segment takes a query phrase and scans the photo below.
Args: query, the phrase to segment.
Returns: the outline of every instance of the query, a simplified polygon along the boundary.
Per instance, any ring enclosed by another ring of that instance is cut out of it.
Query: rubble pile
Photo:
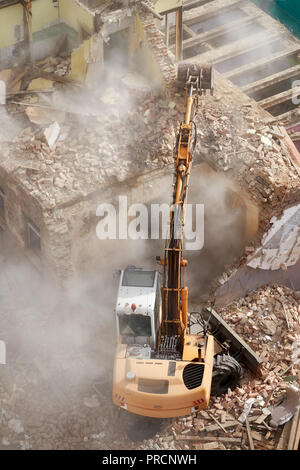
[[[106,185],[118,185],[140,174],[172,165],[175,137],[184,109],[184,96],[175,92],[167,98],[155,95],[152,90],[132,90],[132,78],[123,80],[123,88],[102,87],[98,94],[88,94],[66,79],[70,64],[68,59],[54,59],[41,64],[36,77],[28,79],[27,90],[13,91],[7,105],[10,115],[23,118],[23,128],[12,142],[7,142],[1,147],[0,164],[5,173],[12,176],[34,198],[39,201],[44,209],[51,209],[68,202],[82,198]],[[260,377],[254,377],[246,370],[243,381],[237,389],[211,401],[210,408],[186,418],[171,421],[160,435],[141,444],[140,449],[245,449],[249,448],[270,449],[278,446],[282,425],[272,428],[272,407],[276,407],[285,393],[299,393],[289,390],[300,380],[299,367],[299,295],[285,288],[276,286],[259,290],[225,308],[220,308],[218,312],[264,360]],[[137,448],[137,444],[126,439],[120,427],[120,416],[111,401],[111,384],[107,378],[105,387],[89,382],[79,393],[69,390],[59,391],[52,383],[56,371],[49,373],[49,361],[29,363],[17,356],[12,375],[4,379],[5,385],[0,384],[0,420],[3,431],[0,446],[27,449],[108,449]],[[195,163],[206,161],[220,172],[224,172],[249,190],[250,195],[261,206],[280,210],[299,196],[299,178],[297,170],[284,146],[282,129],[270,124],[267,115],[264,120],[253,104],[237,103],[226,94],[202,99],[196,121],[200,143],[195,153]],[[59,255],[64,254],[67,225],[65,220],[62,235]],[[40,78],[47,81],[47,88],[39,89],[42,82],[31,83]],[[55,398],[52,403],[42,397],[49,396],[49,386]],[[73,87],[73,96],[63,87],[68,84]],[[56,225],[56,219],[51,217],[51,224]],[[24,408],[24,397],[29,398]],[[80,97],[81,105],[75,98]]]
[[[50,57],[46,59],[36,66],[40,69],[40,70],[46,73],[54,73],[58,76],[60,77],[64,77],[68,76],[71,68],[71,61],[70,57],[66,57],[66,58],[59,56],[50,56]]]
[[[64,329],[66,301],[60,309],[59,303],[48,302],[47,307],[34,308],[24,295],[34,298],[30,293],[26,294],[17,283],[8,290],[2,289],[4,297],[1,325],[2,337],[11,338],[9,343],[14,352],[8,367],[1,370],[0,396],[0,414],[1,430],[0,449],[155,449],[249,449],[249,441],[245,417],[246,415],[255,450],[278,448],[282,432],[293,420],[284,421],[275,428],[270,424],[275,417],[273,410],[289,392],[294,400],[296,392],[289,387],[296,387],[300,379],[299,365],[300,355],[300,293],[278,286],[263,288],[217,311],[264,360],[260,377],[254,377],[245,368],[243,381],[237,389],[217,398],[211,398],[210,407],[192,416],[164,421],[161,432],[153,438],[140,442],[133,441],[124,432],[122,412],[113,405],[111,397],[111,372],[113,351],[104,341],[112,342],[109,329],[105,339],[98,330],[103,324],[94,329],[95,340],[91,339],[92,350],[87,350],[86,346],[74,356],[59,340],[49,355],[44,347],[48,333],[52,329],[56,318]],[[15,324],[25,332],[33,327],[44,334],[39,335],[39,354],[35,344],[30,350],[17,340]],[[97,379],[82,380],[82,373],[91,360],[97,363]],[[80,373],[80,386],[67,379],[70,359]],[[22,292],[18,298],[20,305],[16,310],[14,304],[14,290]],[[105,371],[99,366],[99,357],[105,357]],[[85,304],[85,309],[89,308],[87,316],[92,316],[94,306]],[[288,406],[287,411],[292,418],[295,409]],[[77,324],[72,307],[72,327]],[[101,337],[103,343],[97,341]]]
[[[244,105],[238,110],[225,102],[222,106],[207,100],[200,116],[201,123],[198,132],[201,143],[200,157],[205,159],[218,171],[224,172],[246,186],[255,199],[263,204],[267,203],[271,206],[276,206],[285,194],[287,189],[291,192],[294,187],[299,187],[299,175],[289,158],[283,141],[284,135],[278,126],[272,126],[267,124],[255,112],[251,105]]]
[[[31,80],[22,77],[28,89],[8,100],[8,111],[13,115],[24,113],[23,129],[14,142],[6,143],[1,153],[2,165],[7,172],[13,174],[30,194],[40,201],[43,206],[50,209],[73,198],[83,197],[106,184],[118,184],[142,174],[172,164],[175,138],[185,105],[185,95],[174,90],[168,92],[168,99],[157,95],[139,74],[123,71],[120,82],[115,88],[105,81],[93,91],[84,90],[66,77],[70,66],[69,59],[50,58],[39,65],[36,75],[42,78]],[[291,203],[299,197],[299,175],[284,145],[282,130],[275,126],[268,125],[268,114],[263,120],[256,104],[239,97],[236,90],[232,90],[234,97],[228,96],[228,83],[224,89],[222,78],[218,77],[220,81],[216,87],[221,89],[216,96],[206,96],[200,100],[199,112],[195,119],[198,131],[198,143],[195,153],[195,163],[206,161],[219,172],[224,172],[247,190],[258,204],[273,209],[280,208],[283,197],[286,203]],[[40,80],[45,80],[48,88],[41,90],[30,89],[41,86]]]
[[[118,427],[118,414],[113,405],[107,406],[111,399],[111,391],[108,384],[101,388],[87,386],[79,393],[70,387],[64,393],[51,382],[45,367],[45,373],[41,374],[33,363],[32,368],[22,365],[16,371],[15,381],[12,393],[8,393],[0,383],[0,416],[1,428],[0,449],[18,449],[22,450],[35,449],[45,450],[62,449],[105,449],[134,448],[134,445]],[[110,422],[115,422],[116,426],[111,426]],[[51,392],[51,398],[49,398],[49,388]]]
[[[174,102],[170,102],[148,90],[132,91],[132,82],[137,80],[136,75],[124,74],[120,88],[104,87],[97,95],[81,90],[76,90],[68,94],[63,88],[57,87],[50,96],[45,94],[22,96],[22,104],[21,111],[25,110],[27,123],[13,142],[6,143],[1,154],[2,165],[6,172],[14,174],[29,193],[41,202],[44,208],[52,208],[67,200],[88,194],[103,185],[120,183],[143,173],[173,163],[172,155],[178,121],[182,116]],[[16,100],[13,104],[8,103],[10,112],[14,113],[19,107]]]
[[[41,199],[48,198],[52,194],[54,205],[59,203],[61,198],[65,197],[65,193],[85,194],[94,190],[96,186],[121,182],[134,177],[146,168],[160,167],[162,162],[166,164],[171,163],[174,134],[174,123],[168,113],[170,108],[162,101],[156,102],[151,98],[135,111],[131,110],[119,113],[117,106],[111,115],[105,112],[97,115],[95,122],[85,123],[69,123],[60,127],[60,134],[54,148],[50,148],[48,143],[44,142],[45,132],[41,132],[32,136],[32,128],[26,128],[20,136],[16,145],[16,157],[20,157],[18,173],[22,178],[23,182],[31,192],[38,191]],[[165,138],[161,138],[161,129],[168,131]],[[26,168],[29,162],[33,162],[34,167]],[[162,116],[158,121],[154,118],[158,113]],[[23,159],[25,167],[21,168]]]
[[[186,449],[249,449],[249,437],[245,423],[247,417],[254,448],[259,449],[273,449],[278,447],[284,424],[288,426],[290,422],[282,420],[282,424],[276,428],[272,427],[273,410],[287,393],[292,393],[296,398],[296,402],[299,406],[300,370],[299,366],[300,342],[300,294],[284,287],[276,286],[261,289],[217,311],[224,319],[258,354],[263,360],[260,377],[255,377],[245,369],[242,383],[234,390],[221,397],[212,397],[209,408],[191,416],[174,420],[164,434],[146,443],[142,448],[163,449],[167,448]],[[289,420],[296,411],[296,406],[289,415]]]
[[[288,367],[291,363],[286,364],[286,361],[291,361],[292,345],[296,340],[300,332],[300,324],[299,320],[300,308],[300,299],[296,293],[285,287],[268,287],[250,294],[244,298],[219,311],[221,315],[229,324],[233,325],[237,333],[245,337],[250,346],[256,351],[270,368],[272,363],[283,361],[282,368]],[[277,367],[277,373],[281,370]]]

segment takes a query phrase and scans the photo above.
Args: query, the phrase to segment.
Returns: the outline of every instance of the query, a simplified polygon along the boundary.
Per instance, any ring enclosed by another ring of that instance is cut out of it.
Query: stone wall
[[[149,12],[144,8],[140,5],[138,5],[138,16],[141,22],[147,42],[154,56],[155,60],[159,67],[163,82],[167,89],[172,88],[176,77],[176,68],[174,63],[170,56],[168,49],[164,41],[162,34],[157,27],[157,21],[152,13]],[[149,5],[153,8],[152,2],[148,0]]]

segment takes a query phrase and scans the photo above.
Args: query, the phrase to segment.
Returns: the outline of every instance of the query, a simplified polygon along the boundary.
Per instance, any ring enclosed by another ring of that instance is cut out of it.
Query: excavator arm
[[[208,89],[213,90],[213,79],[212,66],[190,65],[183,64],[178,67],[178,86],[186,89],[186,104],[185,117],[179,128],[174,155],[174,188],[170,213],[170,233],[166,244],[164,257],[160,261],[164,268],[164,278],[160,297],[159,290],[158,272],[129,267],[122,271],[116,308],[117,316],[118,342],[115,356],[113,386],[113,400],[116,405],[138,415],[161,418],[183,416],[202,409],[208,406],[211,392],[218,394],[226,393],[228,387],[234,389],[241,379],[242,368],[235,358],[226,353],[231,344],[236,357],[246,360],[252,371],[256,371],[259,365],[259,360],[255,354],[212,309],[204,311],[203,317],[195,312],[188,317],[188,289],[185,283],[185,270],[187,263],[183,256],[185,211],[192,163],[197,134],[193,116],[197,110],[199,96]]]
[[[185,119],[180,125],[174,156],[175,166],[173,199],[170,211],[170,230],[168,243],[165,249],[165,256],[161,262],[164,266],[164,280],[162,290],[162,323],[158,345],[162,356],[175,355],[182,352],[183,337],[187,324],[188,289],[185,285],[185,269],[187,262],[183,257],[183,253],[185,206],[187,201],[187,197],[193,153],[196,143],[197,135],[196,126],[193,120],[198,104],[198,96],[208,88],[213,90],[213,78],[211,66],[189,66],[179,64],[177,84],[186,88],[186,104]]]

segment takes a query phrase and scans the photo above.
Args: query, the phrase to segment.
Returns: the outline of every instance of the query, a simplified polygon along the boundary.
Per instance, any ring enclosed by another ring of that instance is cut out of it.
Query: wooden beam
[[[1,0],[0,3],[0,9],[15,5],[16,4],[17,4],[21,2],[18,0]]]
[[[239,443],[241,442],[241,438],[227,437],[207,436],[196,436],[178,435],[176,438],[177,441],[180,441],[209,442],[215,441],[220,442],[235,443]]]
[[[184,0],[183,5],[183,10],[189,10],[203,5],[208,3],[210,1],[208,0]]]
[[[242,0],[216,0],[209,3],[196,8],[191,9],[184,12],[183,19],[184,23],[188,25],[188,26],[202,22],[216,15],[220,15],[222,13],[229,11],[238,5]]]
[[[192,30],[192,29],[187,26],[188,25],[183,24],[183,29],[190,37],[194,37],[198,35]],[[184,40],[183,43],[184,45]]]
[[[228,72],[224,75],[226,78],[231,79],[238,75],[245,73],[250,71],[253,72],[268,64],[281,59],[295,54],[300,51],[299,43],[295,45],[290,47],[282,51],[278,52],[254,62],[252,62]]]
[[[291,429],[291,421],[288,421],[284,426],[279,440],[277,445],[276,450],[285,450],[287,449],[288,441]]]
[[[295,414],[293,418],[292,423],[291,430],[289,438],[288,446],[287,450],[297,450],[298,446],[298,444],[296,449],[296,444],[295,440],[297,440],[297,436],[299,423],[299,409],[298,409]],[[299,445],[299,441],[298,439],[298,443]]]
[[[260,44],[267,44],[275,41],[280,36],[276,33],[271,34],[266,41],[266,33],[262,32],[252,36],[251,38],[251,42],[249,42],[249,37],[242,40],[238,40],[232,43],[217,49],[203,53],[192,58],[187,59],[186,62],[193,62],[198,60],[201,62],[216,64],[230,59],[233,57],[249,52],[258,48]]]
[[[279,123],[279,122],[283,123],[290,124],[292,120],[299,121],[299,116],[298,109],[296,108],[294,109],[293,109],[280,115],[274,116],[271,117],[263,121],[267,124]]]
[[[292,100],[293,96],[299,96],[300,92],[300,86],[293,88],[278,94],[274,95],[262,100],[258,101],[258,104],[265,109],[267,109],[274,106],[285,102],[289,100]]]
[[[169,27],[168,14],[163,15],[165,16],[165,42],[167,47],[169,47]]]
[[[142,1],[140,3],[143,7],[145,9],[150,13],[152,13],[153,16],[158,19],[161,20],[164,18],[159,14],[149,5],[146,2]]]
[[[298,420],[297,429],[295,435],[294,443],[293,445],[293,449],[291,450],[298,450],[300,442],[300,422],[299,409],[298,411]]]
[[[183,11],[181,6],[176,12],[176,54],[175,52],[176,61],[178,62],[182,60],[183,50],[183,45],[182,47],[183,39],[183,20],[182,22],[183,16]]]
[[[254,21],[258,16],[261,16],[261,14],[258,14],[255,16],[248,17],[233,21],[225,25],[219,26],[209,31],[200,34],[196,34],[191,38],[187,39],[183,41],[183,48],[190,47],[198,44],[202,42],[206,42],[215,38],[229,31],[234,31],[233,30],[250,23]]]
[[[290,158],[291,162],[299,175],[300,177],[300,156],[299,152],[291,138],[284,127],[283,126],[279,127],[279,128],[282,133],[284,137],[281,140],[283,144],[283,146],[287,149],[289,158]]]
[[[249,422],[248,417],[246,417],[246,422],[245,420],[246,425],[247,435],[248,435],[249,445],[251,450],[255,450],[255,449],[252,436],[251,434],[251,430]]]
[[[271,86],[287,79],[291,78],[299,73],[299,80],[300,78],[300,65],[296,65],[296,66],[286,69],[278,73],[274,74],[262,79],[242,87],[242,91],[248,94],[257,92],[266,87]]]

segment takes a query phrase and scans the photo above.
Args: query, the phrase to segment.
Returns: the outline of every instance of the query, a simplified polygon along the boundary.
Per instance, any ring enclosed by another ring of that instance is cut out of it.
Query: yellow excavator
[[[121,272],[116,309],[118,341],[115,356],[113,382],[113,400],[116,405],[134,414],[156,418],[167,418],[188,415],[208,406],[211,393],[217,395],[225,393],[229,387],[233,390],[240,381],[243,375],[240,360],[256,374],[261,361],[247,345],[222,319],[212,308],[192,313],[188,313],[188,289],[185,283],[185,270],[187,263],[183,255],[184,229],[185,213],[193,153],[196,144],[197,134],[194,118],[199,102],[199,96],[209,90],[213,93],[213,68],[209,65],[194,65],[178,64],[177,85],[186,89],[186,107],[185,118],[180,126],[174,152],[175,167],[173,199],[170,209],[170,224],[169,237],[163,258],[158,257],[157,261],[163,266],[163,281],[160,287],[160,272],[129,266]]]

